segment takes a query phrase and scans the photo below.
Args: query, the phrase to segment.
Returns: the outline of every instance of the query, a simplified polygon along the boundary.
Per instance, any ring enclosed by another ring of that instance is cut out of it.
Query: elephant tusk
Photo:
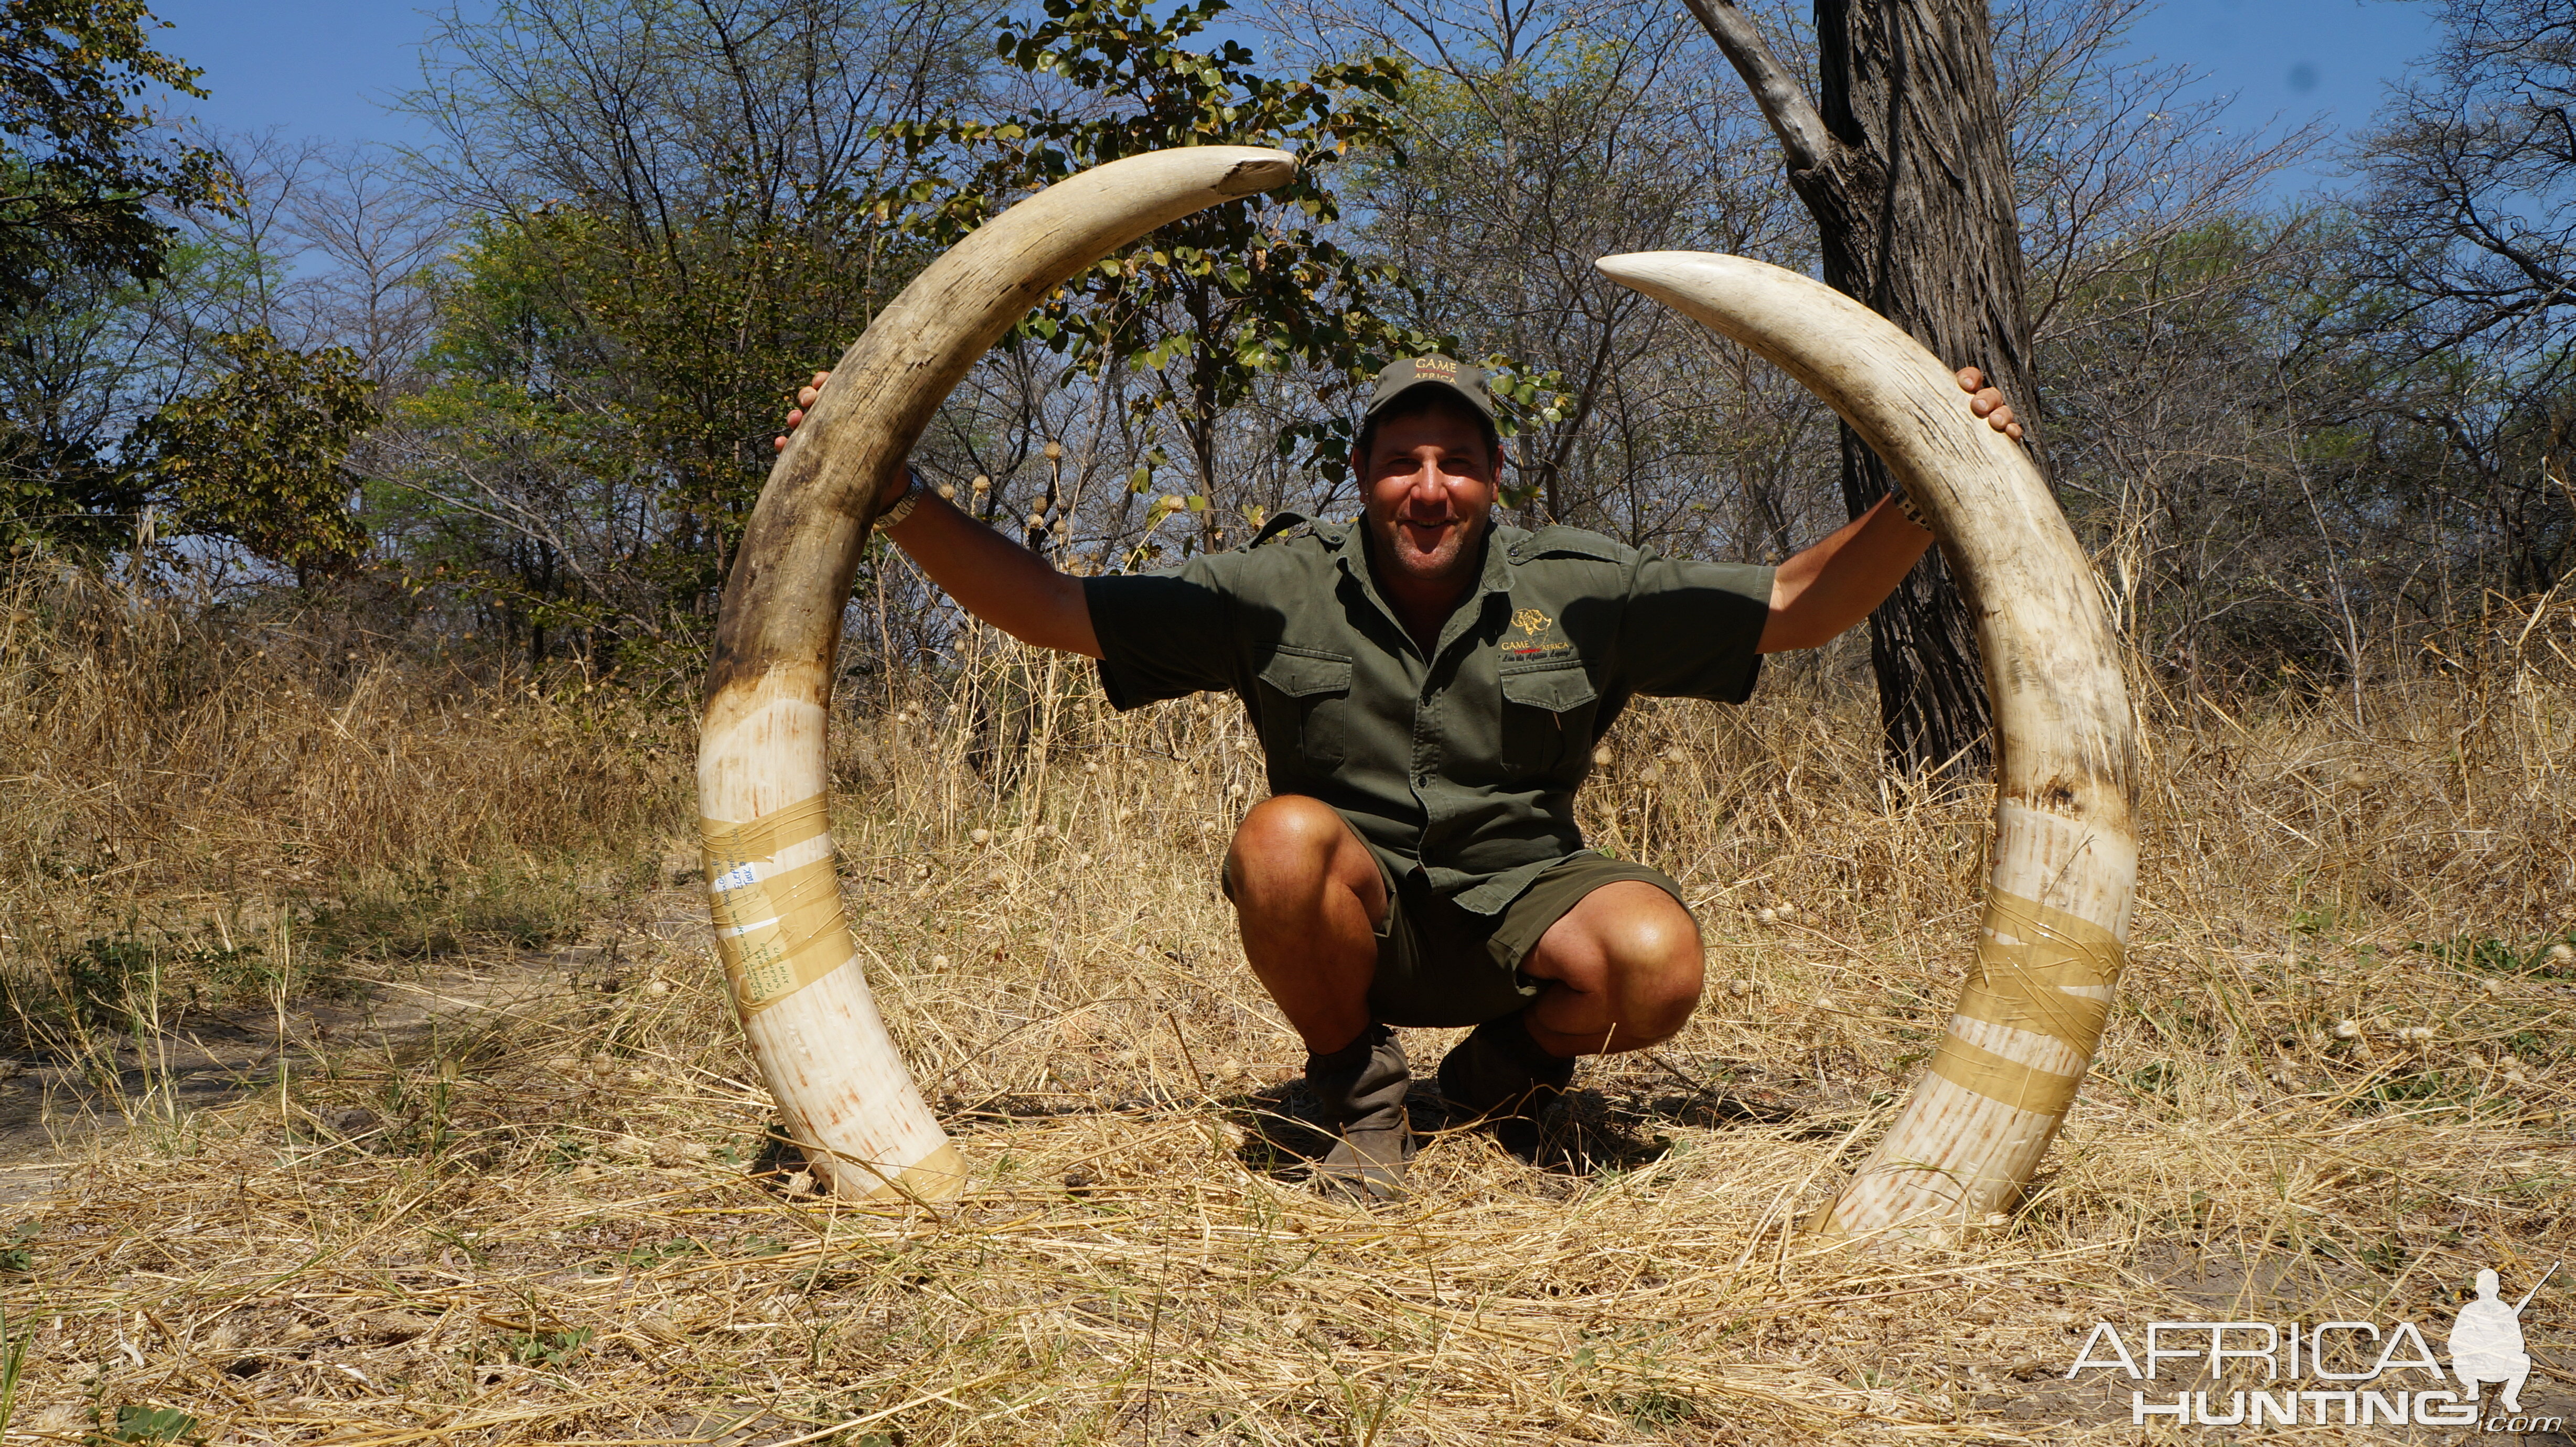
[[[1763,263],[1729,255],[1664,251],[1605,258],[1596,264],[1608,277],[1670,306],[1778,364],[1834,409],[1886,462],[1931,523],[1976,621],[1999,740],[1992,868],[1975,962],[1939,1050],[1887,1136],[1810,1228],[1846,1237],[1899,1229],[1948,1233],[2012,1206],[2047,1149],[2094,1054],[2120,971],[2136,876],[2134,725],[2114,637],[2093,570],[2043,479],[2019,447],[1969,414],[1950,369],[1890,321],[1812,279]]]
[[[848,350],[775,466],[747,525],[725,589],[705,698],[698,764],[699,812],[716,940],[751,1047],[791,1136],[835,1195],[922,1202],[952,1197],[965,1187],[965,1168],[895,1049],[857,964],[858,947],[842,905],[825,815],[827,715],[842,613],[882,489],[959,380],[1017,321],[1074,273],[1161,225],[1217,203],[1281,185],[1296,173],[1294,157],[1275,150],[1210,145],[1138,155],[1089,169],[1012,206],[927,267]]]

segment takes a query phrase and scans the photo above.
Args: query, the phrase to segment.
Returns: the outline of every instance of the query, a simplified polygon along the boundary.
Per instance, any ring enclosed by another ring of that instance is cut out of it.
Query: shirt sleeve
[[[1639,694],[1740,703],[1749,697],[1759,673],[1758,643],[1768,617],[1774,570],[1764,565],[1714,563],[1664,557],[1650,550],[1641,555],[1621,622],[1620,651],[1628,684]]]
[[[1202,554],[1175,568],[1146,573],[1085,578],[1082,586],[1092,625],[1103,654],[1097,667],[1109,704],[1121,711],[1201,691],[1231,689],[1235,684],[1234,610],[1228,581],[1230,554]]]

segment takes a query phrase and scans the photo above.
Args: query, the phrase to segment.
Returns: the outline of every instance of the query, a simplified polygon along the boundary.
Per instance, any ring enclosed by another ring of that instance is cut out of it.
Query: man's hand
[[[1080,580],[1055,569],[1043,557],[968,517],[937,495],[931,495],[888,533],[923,572],[973,615],[1026,642],[1097,658],[1103,656]],[[819,370],[799,392],[785,422],[790,433],[802,423],[830,374]],[[897,467],[881,504],[891,506],[910,484],[910,467]],[[783,451],[789,438],[784,432],[775,439],[774,450]]]
[[[810,408],[818,396],[820,389],[831,374],[827,371],[818,371],[813,374],[812,380],[797,393],[795,406],[787,413],[785,422],[786,432],[792,432],[805,418],[805,409]],[[783,452],[788,440],[787,434],[783,433],[774,439],[773,450]],[[1975,370],[1971,368],[1961,374],[1962,385],[1971,385],[1968,380]]]
[[[1970,409],[1975,415],[1985,418],[1990,427],[2017,442],[2023,439],[2023,430],[2000,390],[1985,385],[1982,372],[1975,366],[1959,369],[1955,377],[1963,390],[1971,394]],[[792,425],[797,414],[791,414]]]
[[[823,385],[831,375],[829,371],[817,371],[810,382],[797,392],[795,406],[786,414],[786,432],[793,432],[806,417],[806,410],[813,406]],[[908,466],[898,470],[888,483],[886,495],[880,498],[880,507],[892,507],[911,485],[912,475]],[[784,432],[773,439],[773,451],[782,453],[789,439]]]
[[[1932,541],[1932,535],[1894,507],[1892,497],[1834,533],[1781,563],[1775,571],[1770,611],[1757,649],[1764,653],[1818,646],[1864,619],[1894,589]],[[1970,394],[1970,410],[1997,432],[2019,442],[2024,432],[1999,389],[1985,386],[1982,372],[1974,366],[1959,369],[1954,376],[1962,390]]]

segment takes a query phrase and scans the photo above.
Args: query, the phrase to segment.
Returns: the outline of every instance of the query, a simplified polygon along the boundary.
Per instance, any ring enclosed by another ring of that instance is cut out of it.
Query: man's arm
[[[1757,649],[1765,654],[1822,645],[1865,618],[1896,588],[1933,540],[1933,535],[1904,516],[1890,496],[1826,538],[1784,561],[1775,572],[1769,612]],[[1998,390],[1984,386],[1980,370],[1970,367],[1956,374],[1962,390],[1972,394],[1969,407],[1993,429],[2019,440],[2023,432]]]
[[[969,613],[1027,643],[1100,658],[1102,654],[1080,580],[1059,571],[1039,555],[968,516],[935,493],[926,493],[903,520],[885,531],[926,575]],[[788,428],[799,425],[829,373],[817,373],[813,382],[799,392],[799,408],[788,413]],[[882,504],[891,506],[910,482],[909,468],[900,472]],[[775,444],[783,451],[784,435]]]

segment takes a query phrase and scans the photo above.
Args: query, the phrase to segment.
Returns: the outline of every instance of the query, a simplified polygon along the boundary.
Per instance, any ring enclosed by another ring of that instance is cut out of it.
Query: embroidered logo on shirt
[[[1512,615],[1512,624],[1520,630],[1523,637],[1505,642],[1502,653],[1507,660],[1524,660],[1569,651],[1570,644],[1560,641],[1539,641],[1553,625],[1554,620],[1537,608],[1521,608]]]

